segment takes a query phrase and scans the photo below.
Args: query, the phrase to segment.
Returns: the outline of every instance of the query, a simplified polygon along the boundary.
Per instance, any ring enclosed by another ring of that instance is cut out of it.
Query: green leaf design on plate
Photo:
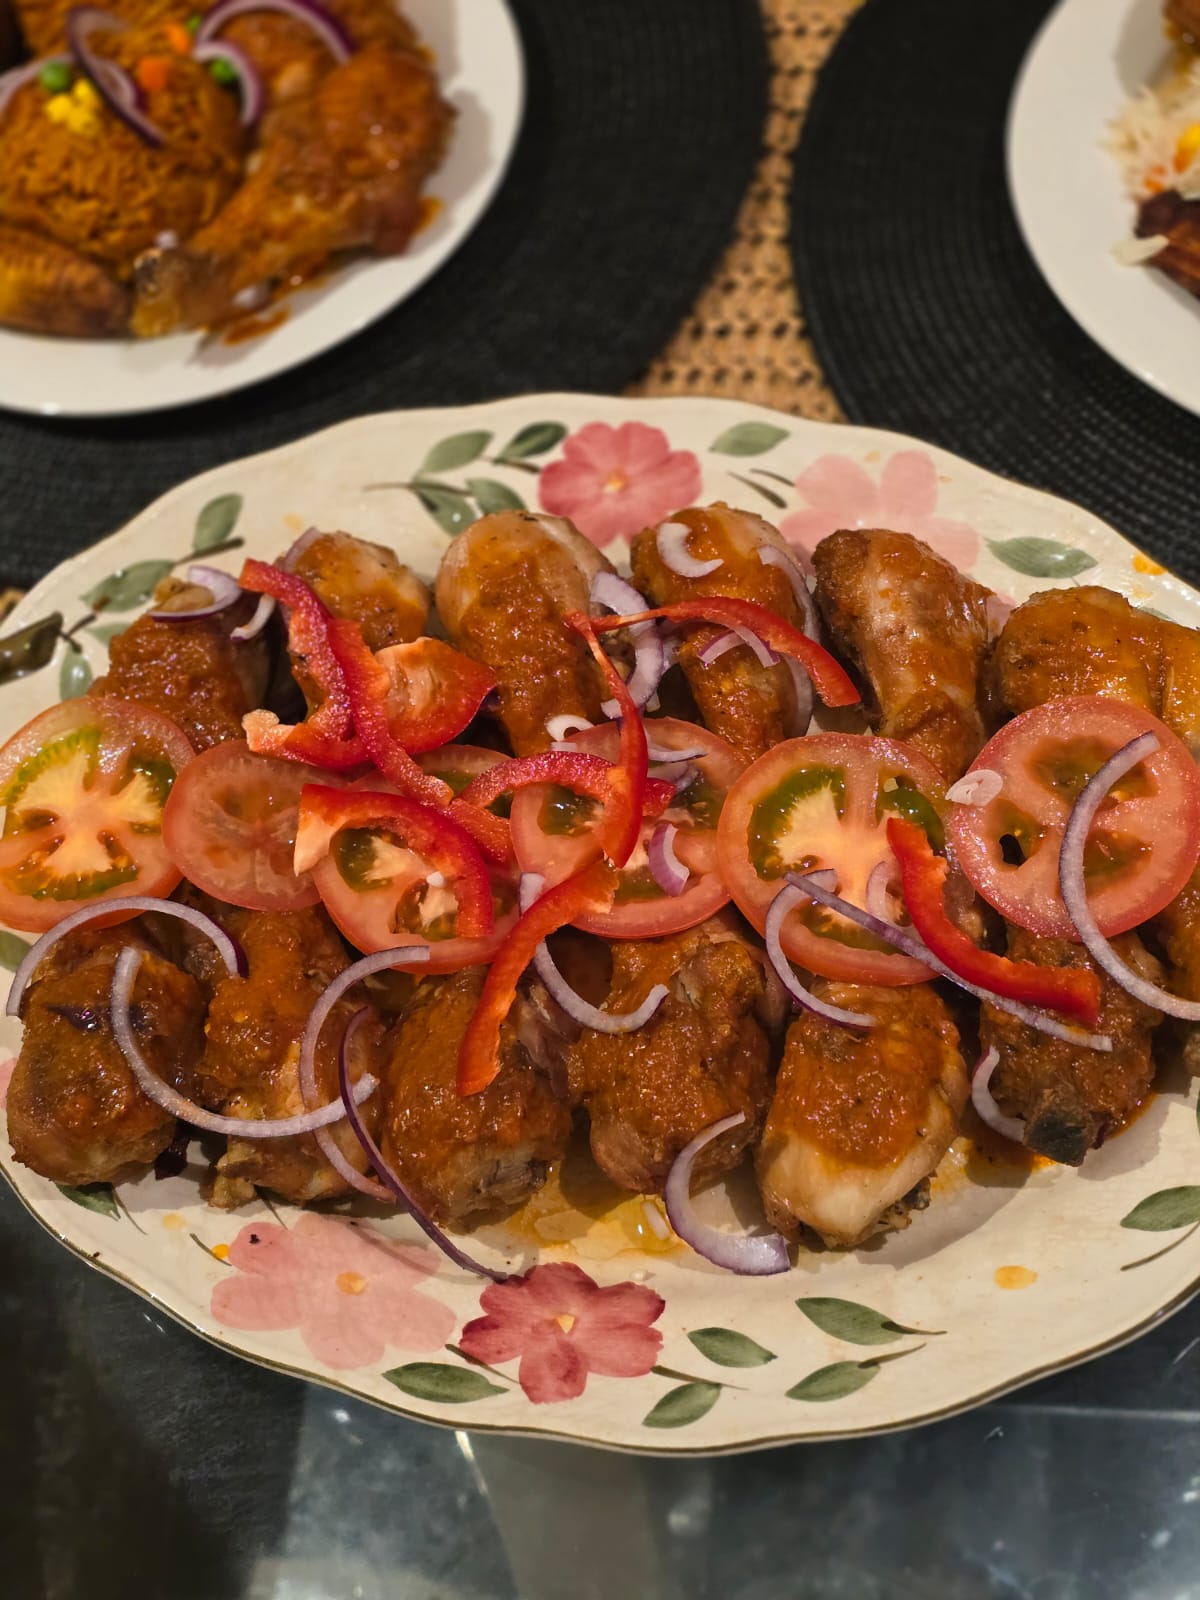
[[[804,1297],[796,1301],[797,1306],[818,1328],[836,1338],[859,1345],[878,1345],[892,1343],[907,1334],[931,1334],[933,1330],[919,1329],[900,1324],[863,1304],[847,1300],[827,1297]]]
[[[817,1369],[787,1391],[787,1398],[812,1402],[828,1402],[843,1398],[857,1391],[873,1380],[878,1375],[879,1363],[872,1361],[859,1362],[843,1361]]]
[[[525,502],[516,492],[506,485],[495,480],[476,478],[468,478],[466,484],[467,490],[475,500],[481,512],[487,514],[508,510],[525,510]]]
[[[721,1393],[721,1384],[697,1381],[681,1385],[667,1392],[652,1408],[643,1419],[643,1426],[657,1428],[676,1428],[690,1425],[708,1413]]]
[[[149,600],[157,583],[171,572],[174,563],[166,560],[143,560],[109,575],[82,597],[84,603],[95,610],[123,611],[133,609]]]
[[[530,457],[547,453],[558,445],[567,435],[568,429],[558,422],[536,422],[523,426],[503,448],[496,459],[501,463],[524,460]]]
[[[491,441],[492,435],[489,431],[469,431],[442,439],[431,449],[418,470],[417,476],[422,477],[426,474],[453,470],[471,463],[481,455]]]
[[[735,1368],[749,1368],[763,1365],[776,1359],[775,1354],[742,1333],[724,1327],[709,1327],[688,1333],[689,1341],[707,1358],[718,1365]]]
[[[86,657],[77,649],[69,649],[61,665],[59,677],[59,685],[60,699],[67,700],[83,695],[89,688],[93,680],[92,669]]]
[[[1003,540],[987,540],[988,546],[996,557],[1010,568],[1028,576],[1048,578],[1071,578],[1097,565],[1096,559],[1087,552],[1051,539],[1027,536]]]
[[[1200,1186],[1181,1186],[1162,1190],[1152,1194],[1143,1200],[1120,1221],[1122,1227],[1144,1231],[1169,1231],[1200,1222]]]
[[[62,613],[55,613],[0,639],[0,684],[41,669],[51,660],[61,631]]]
[[[88,632],[107,648],[114,638],[126,631],[130,624],[126,622],[119,623],[107,623],[89,627]]]
[[[418,1399],[445,1404],[462,1404],[484,1399],[491,1395],[505,1392],[501,1386],[492,1383],[479,1371],[457,1367],[447,1363],[417,1362],[383,1372],[382,1376],[405,1393]]]
[[[424,482],[415,482],[410,486],[424,507],[447,533],[455,535],[476,520],[474,509],[464,493],[449,486]]]
[[[192,548],[194,553],[204,553],[224,543],[229,537],[237,523],[243,507],[243,498],[241,494],[231,493],[214,498],[206,504],[197,517],[193,535]]]
[[[710,447],[712,452],[742,457],[758,455],[767,452],[788,436],[787,430],[771,424],[760,422],[746,422],[734,426],[721,433]]]
[[[5,930],[0,930],[0,966],[14,972],[31,947],[30,943],[17,935]]]
[[[62,1195],[73,1203],[96,1213],[119,1219],[120,1213],[111,1183],[98,1183],[81,1187],[60,1184],[56,1185]]]

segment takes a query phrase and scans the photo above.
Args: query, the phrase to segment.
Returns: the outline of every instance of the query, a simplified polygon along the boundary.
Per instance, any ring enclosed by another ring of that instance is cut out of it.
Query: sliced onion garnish
[[[762,639],[749,628],[736,626],[721,633],[699,651],[697,659],[704,665],[709,665],[731,649],[744,645],[752,651],[761,666],[768,667],[777,664],[780,658]]]
[[[317,540],[323,536],[323,531],[315,526],[311,526],[293,542],[276,563],[280,569],[286,572],[294,572],[297,564],[309,547]]]
[[[90,35],[97,30],[116,32],[124,31],[127,25],[123,20],[102,9],[93,7],[75,7],[67,12],[66,27],[68,45],[75,62],[88,78],[111,111],[153,148],[160,148],[164,139],[162,131],[142,110],[142,96],[136,82],[117,62],[97,55],[90,47]]]
[[[985,806],[999,795],[1003,787],[1003,779],[1000,773],[993,769],[981,768],[967,773],[946,791],[946,797],[950,802],[971,806]]]
[[[261,632],[275,612],[276,606],[276,597],[263,594],[258,597],[255,611],[246,623],[232,630],[231,639],[243,642],[255,637]]]
[[[51,66],[64,66],[73,64],[69,56],[55,55],[38,59],[24,64],[0,75],[0,116],[2,116],[9,102],[18,90],[29,83],[37,80],[44,69]]]
[[[433,1220],[419,1203],[410,1188],[389,1164],[367,1128],[358,1108],[358,1086],[351,1086],[349,1074],[348,1053],[344,1048],[339,1055],[339,1085],[344,1109],[350,1126],[375,1171],[388,1191],[399,1200],[413,1220],[439,1249],[455,1264],[467,1271],[501,1282],[506,1281],[508,1274],[485,1266],[464,1252]],[[351,1029],[361,1016],[361,1011],[351,1021]]]
[[[550,996],[569,1017],[581,1026],[606,1035],[619,1035],[637,1031],[651,1019],[670,992],[662,983],[654,985],[642,1003],[632,1012],[613,1014],[591,1005],[566,981],[554,962],[547,944],[543,941],[535,951],[533,966]]]
[[[568,714],[560,714],[550,717],[545,724],[545,729],[550,738],[556,742],[568,740],[572,734],[589,730],[595,725],[584,717]]]
[[[393,1191],[376,1182],[353,1166],[327,1130],[321,1129],[316,1134],[317,1142],[326,1160],[351,1188],[375,1200],[390,1204],[396,1200]],[[371,1007],[363,1006],[350,1018],[339,1047],[339,1085],[343,1074],[349,1082],[352,1047],[360,1028],[371,1017]]]
[[[804,896],[791,885],[783,885],[769,907],[764,926],[764,941],[771,967],[787,991],[801,1006],[831,1022],[846,1026],[869,1028],[875,1025],[876,1019],[873,1015],[845,1009],[819,999],[800,983],[782,947],[781,931],[784,920],[793,908],[804,900]],[[835,876],[831,871],[820,875],[832,881]]]
[[[341,1098],[313,1111],[279,1119],[246,1119],[214,1114],[183,1095],[155,1073],[142,1056],[136,1040],[130,1010],[132,990],[142,959],[142,951],[129,945],[119,954],[114,968],[110,998],[110,1011],[113,1034],[143,1093],[163,1109],[205,1131],[238,1138],[286,1138],[312,1133],[346,1117],[346,1109]],[[366,1073],[353,1088],[356,1102],[368,1098],[377,1086],[377,1079]]]
[[[705,560],[694,557],[689,551],[688,546],[691,530],[686,524],[667,521],[659,526],[656,533],[656,546],[660,558],[668,569],[677,576],[688,578],[702,578],[716,571],[725,564],[721,557]]]
[[[898,926],[872,914],[822,887],[818,880],[821,875],[814,873],[803,876],[789,874],[787,881],[821,904],[838,913],[982,1001],[1009,1013],[1036,1030],[1074,1045],[1102,1052],[1111,1052],[1114,1044],[1110,1036],[1089,1033],[1072,1025],[1063,1023],[1034,1008],[999,995],[970,982],[955,972],[931,952],[912,928]]]
[[[265,89],[260,75],[249,55],[239,46],[227,41],[215,42],[197,43],[192,52],[193,58],[201,62],[223,61],[231,68],[238,80],[240,103],[240,121],[242,126],[250,127],[259,121],[265,106]]]
[[[703,744],[673,749],[656,745],[647,737],[647,755],[650,762],[657,764],[665,764],[686,763],[701,759],[710,753]],[[647,725],[647,733],[653,726],[653,722]]]
[[[1062,898],[1083,945],[1099,967],[1133,997],[1170,1016],[1187,1021],[1200,1021],[1200,1002],[1184,1000],[1139,975],[1122,961],[1100,930],[1089,908],[1084,873],[1084,849],[1096,813],[1111,788],[1160,746],[1157,737],[1149,731],[1128,742],[1103,764],[1082,790],[1070,814],[1060,848],[1059,881]]]
[[[865,897],[866,909],[874,916],[885,922],[894,923],[895,919],[893,915],[888,893],[893,868],[889,861],[880,861],[871,871],[867,883]]]
[[[121,911],[151,912],[173,916],[187,923],[213,942],[230,976],[243,975],[245,970],[244,956],[238,945],[212,918],[188,906],[163,898],[131,895],[111,898],[83,907],[69,915],[40,937],[31,947],[15,971],[7,1000],[6,1015],[19,1016],[23,996],[32,976],[48,952],[61,938],[90,923],[108,918]]]
[[[791,737],[799,737],[806,734],[812,722],[815,706],[815,696],[811,678],[807,671],[794,659],[787,657],[785,663],[792,677],[796,703],[791,732]]]
[[[307,26],[318,35],[338,64],[344,63],[355,50],[354,41],[338,17],[315,0],[220,0],[207,14],[196,34],[196,44],[204,44],[214,40],[226,24],[236,17],[250,13],[272,12],[284,15]]]
[[[651,874],[664,893],[671,896],[679,896],[687,887],[690,871],[679,859],[675,851],[675,842],[678,832],[676,825],[666,822],[660,822],[653,831],[648,846],[648,863]]]
[[[697,775],[697,768],[689,761],[655,763],[656,770],[653,775],[661,780],[673,783],[676,794],[688,787]]]
[[[651,700],[667,667],[667,656],[655,621],[651,620],[630,626],[628,632],[635,651],[634,669],[627,683],[627,689],[635,705],[641,710]],[[593,603],[618,615],[625,614],[631,605],[638,610],[648,609],[647,602],[634,587],[614,573],[603,571],[596,575],[590,587],[590,598]],[[620,716],[620,703],[615,699],[603,701],[602,710],[606,717],[614,719]]]
[[[540,896],[545,885],[545,879],[543,875],[529,872],[522,874],[518,886],[518,902],[519,910],[522,916]]]
[[[786,1240],[778,1233],[739,1236],[727,1234],[702,1221],[695,1211],[691,1195],[692,1172],[697,1157],[713,1140],[746,1121],[744,1112],[739,1112],[708,1126],[686,1146],[673,1163],[664,1190],[664,1200],[668,1216],[675,1233],[695,1251],[713,1264],[741,1275],[769,1275],[788,1271],[791,1265]]]
[[[1018,1144],[1024,1143],[1024,1124],[1021,1119],[1007,1116],[1001,1112],[990,1091],[990,1081],[1000,1058],[998,1049],[993,1044],[974,1067],[971,1082],[971,1098],[975,1111],[987,1126],[1002,1137]]]
[[[801,613],[803,630],[808,637],[817,640],[819,633],[819,622],[815,603],[808,585],[806,568],[798,556],[772,545],[765,544],[759,547],[759,559],[762,564],[781,568],[789,578],[797,608]]]
[[[155,620],[170,622],[186,622],[214,615],[227,608],[241,598],[242,592],[234,578],[229,574],[211,566],[194,564],[187,568],[186,578],[190,585],[207,589],[212,597],[209,604],[182,610],[163,609],[154,611],[150,614]]]

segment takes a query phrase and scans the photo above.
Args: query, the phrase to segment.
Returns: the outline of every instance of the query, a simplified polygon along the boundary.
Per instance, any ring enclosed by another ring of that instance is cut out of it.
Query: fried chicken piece
[[[146,1062],[166,1080],[186,1092],[203,1043],[204,995],[198,982],[153,950],[132,923],[109,929],[82,928],[58,941],[38,970],[25,999],[23,1042],[7,1095],[8,1134],[17,1160],[54,1182],[71,1185],[118,1181],[134,1176],[171,1143],[177,1120],[144,1095],[111,1032],[109,1001],[115,961],[122,949],[133,944],[144,951],[130,1006],[135,1032]]]
[[[1113,1052],[1099,1052],[1054,1039],[986,1003],[982,1009],[980,1039],[983,1052],[995,1045],[1001,1055],[989,1087],[1002,1113],[1025,1120],[1024,1144],[1030,1149],[1063,1164],[1079,1166],[1088,1150],[1096,1147],[1124,1124],[1150,1092],[1154,1075],[1150,1037],[1162,1019],[1161,1013],[1143,1004],[1101,972],[1101,1013],[1095,1032],[1112,1036]],[[1018,928],[1009,929],[1008,956],[1046,966],[1097,969],[1082,946],[1069,940],[1039,937]],[[1134,933],[1126,933],[1111,940],[1120,958],[1143,978],[1161,984],[1162,968]]]
[[[1140,202],[1135,230],[1137,238],[1164,236],[1168,242],[1149,263],[1193,295],[1200,295],[1200,200],[1186,199],[1176,189],[1167,189]]]
[[[318,82],[334,68],[334,59],[314,29],[292,17],[264,10],[233,18],[222,30],[222,37],[246,51],[263,84],[269,109],[312,93]],[[324,0],[326,7],[341,22],[358,49],[372,43],[421,54],[415,29],[388,0]]]
[[[1166,0],[1165,9],[1165,20],[1176,28],[1194,44],[1200,43],[1200,0]]]
[[[366,642],[372,651],[418,639],[426,632],[431,600],[429,589],[397,557],[393,550],[342,532],[322,533],[303,550],[292,570],[310,585],[334,617],[354,619],[361,624]]]
[[[817,601],[837,648],[860,667],[877,707],[876,726],[882,735],[907,741],[934,763],[949,781],[959,778],[984,743],[984,727],[977,701],[979,678],[989,642],[988,592],[913,536],[884,530],[841,530],[821,541],[814,552]]]
[[[598,1165],[619,1187],[639,1193],[661,1192],[675,1158],[700,1131],[724,1117],[744,1112],[745,1121],[710,1144],[697,1160],[697,1176],[714,1176],[735,1166],[757,1137],[770,1097],[770,1044],[756,1013],[767,993],[762,968],[742,939],[730,938],[723,924],[715,921],[668,938],[613,943],[613,981],[604,1009],[618,1014],[638,1007],[656,983],[666,984],[670,992],[652,1018],[636,1032],[614,1036],[585,1029],[566,1055],[570,1098],[589,1113],[591,1151]]]
[[[704,578],[681,577],[664,562],[657,544],[658,526],[646,529],[634,538],[630,554],[634,584],[654,607],[705,596],[724,595],[756,602],[801,628],[804,622],[787,571],[760,561],[760,551],[771,546],[795,559],[792,551],[775,529],[762,518],[719,502],[709,507],[681,510],[666,520],[688,528],[687,551],[699,561],[721,559],[722,565]],[[689,628],[679,648],[679,662],[705,725],[753,760],[782,740],[807,730],[798,724],[795,684],[786,662],[764,668],[747,646],[736,646],[706,666],[699,658],[701,651],[725,630],[720,624]]]
[[[32,54],[38,56],[63,52],[68,48],[67,19],[77,0],[12,0],[20,31]],[[133,27],[140,28],[179,17],[178,0],[107,0],[104,9],[108,14]]]
[[[573,610],[589,612],[589,588],[596,574],[613,569],[595,547],[564,520],[512,510],[486,516],[457,537],[449,547],[439,569],[435,589],[437,609],[453,645],[491,669],[496,674],[500,719],[518,756],[546,750],[552,742],[545,725],[550,716],[566,713],[599,722],[606,688],[584,640],[564,626],[563,616]]]
[[[131,302],[129,292],[102,267],[65,246],[21,228],[0,224],[0,324],[31,332],[82,338],[116,337],[126,330]]]
[[[928,983],[902,989],[852,985],[820,979],[812,987],[818,997],[841,1007],[874,1015],[877,1024],[869,1030],[850,1029],[806,1011],[791,1024],[762,1140],[755,1154],[756,1175],[769,1222],[789,1237],[808,1227],[831,1247],[853,1248],[877,1233],[907,1228],[913,1211],[928,1205],[928,1181],[956,1134],[970,1090],[957,1029],[945,1002]]]
[[[480,1211],[517,1205],[544,1182],[548,1164],[564,1156],[571,1129],[570,1110],[526,1049],[525,998],[520,995],[501,1030],[500,1072],[482,1092],[462,1097],[455,1086],[459,1046],[483,989],[484,969],[470,968],[421,982],[414,1003],[388,1039],[385,1072],[386,1105],[381,1138],[382,1151],[416,1193],[418,1200],[439,1222],[458,1221]]]
[[[428,64],[413,53],[370,44],[321,79],[312,95],[283,107],[267,126],[251,172],[221,211],[179,249],[147,251],[136,264],[133,332],[148,337],[185,327],[213,326],[235,314],[247,298],[268,294],[276,287],[307,278],[334,258],[354,250],[385,256],[402,253],[419,224],[421,187],[442,158],[453,115]]]

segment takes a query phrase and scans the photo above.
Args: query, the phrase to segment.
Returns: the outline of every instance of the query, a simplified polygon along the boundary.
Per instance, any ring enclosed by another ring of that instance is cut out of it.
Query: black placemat
[[[1004,126],[1018,65],[1051,6],[1047,0],[870,0],[848,27],[822,73],[797,154],[793,195],[792,246],[800,293],[820,360],[849,418],[918,435],[999,472],[1086,505],[1193,581],[1200,580],[1200,419],[1159,397],[1094,346],[1054,298],[1020,239],[1004,171]]]
[[[178,411],[99,422],[47,421],[0,412],[0,580],[27,585],[61,558],[113,529],[172,484],[228,460],[287,441],[344,418],[395,407],[466,403],[513,393],[561,389],[613,392],[633,381],[674,330],[716,264],[753,171],[766,107],[766,60],[757,0],[513,0],[524,44],[529,87],[527,115],[509,174],[488,214],[465,245],[417,295],[357,338],[304,366],[229,398]]]

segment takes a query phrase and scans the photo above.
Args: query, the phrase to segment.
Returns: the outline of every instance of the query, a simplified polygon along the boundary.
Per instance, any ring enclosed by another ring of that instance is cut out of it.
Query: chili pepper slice
[[[469,724],[490,691],[496,687],[496,678],[486,667],[457,651],[442,640],[426,637],[371,653],[363,637],[361,626],[353,620],[334,618],[329,625],[330,645],[345,675],[355,725],[363,729],[369,719],[380,741],[387,740],[410,756],[436,749],[455,740]]]
[[[623,679],[600,645],[592,620],[580,611],[565,614],[564,623],[583,637],[606,678],[621,710],[620,737],[617,760],[608,774],[609,792],[597,837],[606,857],[616,867],[624,867],[639,842],[647,788],[648,749],[642,718]]]
[[[501,761],[476,777],[461,793],[460,799],[486,808],[503,794],[538,784],[556,784],[603,802],[610,796],[613,764],[600,756],[580,751],[552,750],[532,756]],[[661,779],[647,779],[644,805],[645,815],[660,816],[674,797],[674,785]]]

